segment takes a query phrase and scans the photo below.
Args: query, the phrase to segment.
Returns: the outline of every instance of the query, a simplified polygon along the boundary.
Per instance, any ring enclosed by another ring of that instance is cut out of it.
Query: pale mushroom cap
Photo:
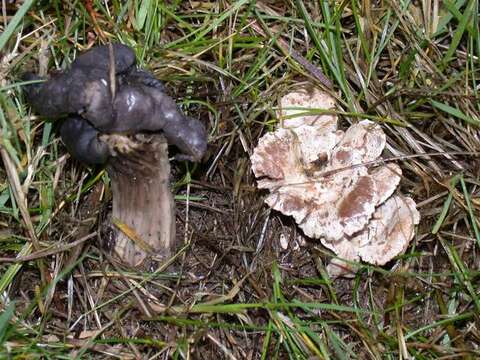
[[[363,229],[371,217],[377,206],[382,203],[393,194],[399,183],[401,178],[401,170],[399,166],[395,164],[390,164],[375,169],[367,176],[360,177],[356,183],[348,190],[341,200],[338,206],[338,216],[344,225],[344,234],[350,236]]]
[[[281,124],[282,127],[287,128],[294,128],[305,125],[312,126],[320,126],[332,128],[334,132],[337,127],[337,115],[329,114],[298,115],[313,110],[335,110],[335,99],[328,94],[316,88],[314,88],[310,91],[304,88],[288,93],[280,101],[281,108],[279,112],[279,117],[284,118]]]
[[[416,208],[415,202],[410,197],[397,196],[393,196],[377,209],[372,219],[368,224],[367,228],[354,238],[353,242],[358,242],[359,246],[359,256],[366,262],[377,265],[383,265],[397,256],[404,253],[415,233],[415,226],[420,222],[420,215]]]
[[[315,171],[318,166],[325,165],[330,159],[331,150],[337,142],[339,132],[329,127],[320,127],[305,125],[291,130],[295,135],[299,144],[299,151],[303,163],[306,168],[311,168]]]
[[[350,236],[364,228],[378,205],[392,194],[399,182],[401,172],[398,166],[384,167],[368,172],[368,168],[360,165],[378,157],[385,144],[385,135],[379,126],[369,121],[363,121],[347,129],[337,145],[324,146],[325,151],[330,155],[330,161],[318,162],[314,174],[305,162],[301,151],[307,146],[311,148],[321,148],[323,137],[307,136],[300,138],[296,135],[299,129],[303,131],[304,127],[300,126],[294,129],[279,129],[262,137],[251,158],[253,170],[258,179],[258,187],[272,191],[265,201],[271,208],[293,217],[308,237],[317,238],[325,237],[328,241],[337,241],[346,236]]]
[[[392,195],[399,184],[401,179],[402,173],[401,167],[393,163],[391,163],[384,166],[377,167],[371,171],[371,175],[375,182],[379,197],[378,204],[382,204]]]
[[[250,159],[252,164],[252,169],[256,177],[259,178],[258,183],[259,188],[267,188],[271,189],[288,183],[304,182],[306,179],[302,173],[302,168],[301,157],[298,146],[298,142],[295,135],[291,130],[283,129],[279,129],[272,133],[268,133],[261,138]]]
[[[285,119],[282,127],[262,137],[251,157],[253,171],[258,180],[258,187],[271,191],[264,201],[272,208],[293,217],[298,225],[308,237],[319,239],[325,247],[329,248],[342,259],[353,261],[363,260],[375,264],[384,264],[405,250],[413,235],[414,225],[419,223],[419,214],[412,199],[399,196],[392,196],[400,182],[402,173],[399,166],[392,163],[376,167],[376,161],[380,158],[386,143],[386,137],[381,127],[372,121],[364,120],[353,125],[344,132],[337,130],[336,115],[302,115],[291,119]],[[310,94],[303,90],[286,95],[281,101],[282,115],[291,116],[312,108],[333,109],[334,99],[316,89]],[[339,259],[328,269],[338,276],[353,267]],[[301,107],[305,110],[288,110],[287,107]]]
[[[365,120],[353,125],[346,131],[344,136],[336,145],[334,151],[333,149],[331,168],[337,168],[364,163],[375,160],[381,155],[386,144],[386,137],[381,127],[377,124],[368,120]]]
[[[366,262],[376,265],[384,265],[397,256],[403,254],[406,250],[415,233],[415,226],[420,222],[420,216],[415,203],[411,198],[402,196],[392,196],[387,201],[377,208],[372,218],[364,229],[352,237],[346,237],[335,243],[329,242],[322,239],[322,244],[334,252],[340,259],[336,258],[332,260],[331,264],[327,266],[327,271],[331,277],[335,278],[341,276],[350,276],[354,269],[354,265],[341,260],[358,261],[361,259]]]
[[[280,120],[280,124],[282,128],[291,129],[294,131],[299,141],[302,145],[300,150],[304,164],[308,164],[319,161],[327,161],[330,151],[337,142],[337,116],[333,114],[298,115],[313,110],[334,110],[335,106],[335,99],[328,94],[317,89],[310,91],[303,89],[299,89],[284,96],[280,101],[281,107],[278,113]]]

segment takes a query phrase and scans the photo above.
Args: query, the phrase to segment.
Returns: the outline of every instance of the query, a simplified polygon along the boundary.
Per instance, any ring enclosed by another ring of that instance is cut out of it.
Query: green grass
[[[319,359],[479,358],[480,273],[478,263],[480,244],[478,163],[480,111],[478,90],[480,43],[477,0],[364,2],[358,1],[296,1],[273,2],[245,0],[228,2],[131,0],[55,2],[25,1],[20,5],[8,5],[0,21],[0,113],[2,166],[0,173],[0,358],[41,358],[50,359],[136,357],[140,358]],[[174,163],[174,187],[177,203],[177,232],[183,244],[171,263],[156,265],[148,271],[126,269],[111,261],[99,235],[72,248],[66,245],[101,230],[111,197],[109,178],[101,168],[86,168],[69,157],[57,134],[58,122],[33,115],[22,95],[20,75],[27,69],[45,73],[67,67],[77,55],[94,44],[120,41],[134,48],[139,64],[155,73],[185,112],[201,120],[209,129],[209,149],[203,164]],[[387,157],[396,157],[403,170],[401,189],[418,203],[423,218],[408,251],[383,267],[361,264],[355,278],[331,280],[325,269],[333,255],[313,240],[296,250],[279,247],[280,233],[293,244],[299,236],[293,221],[267,209],[250,169],[249,156],[261,135],[276,128],[278,100],[300,81],[325,90],[336,98],[341,128],[365,118],[378,122],[388,135]],[[27,257],[25,261],[11,262],[14,257]]]

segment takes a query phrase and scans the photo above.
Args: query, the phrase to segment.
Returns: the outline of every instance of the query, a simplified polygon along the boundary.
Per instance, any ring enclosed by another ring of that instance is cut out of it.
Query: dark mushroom
[[[60,130],[62,139],[72,156],[86,164],[105,164],[112,181],[113,203],[112,217],[116,225],[114,253],[125,263],[136,266],[143,262],[150,254],[167,258],[173,249],[175,234],[175,222],[173,198],[169,186],[170,165],[168,159],[167,142],[178,147],[181,153],[177,158],[196,161],[200,160],[205,152],[207,143],[207,133],[201,122],[185,116],[179,109],[172,98],[166,94],[162,83],[151,74],[135,67],[135,53],[129,48],[119,44],[110,46],[99,46],[79,56],[68,70],[52,76],[46,82],[27,86],[26,96],[33,109],[41,115],[56,118],[68,115]],[[34,75],[27,74],[24,79],[36,79]]]
[[[111,154],[108,145],[104,142],[99,140],[99,131],[96,129],[81,117],[77,115],[70,115],[63,123],[60,129],[60,134],[63,142],[66,146],[70,154],[79,161],[85,164],[90,165],[105,164]]]
[[[82,113],[91,109],[98,109],[98,113],[93,113],[94,118],[104,116],[111,118],[111,107],[110,62],[115,69],[113,78],[118,82],[124,74],[128,74],[130,70],[135,68],[135,54],[131,49],[123,45],[117,44],[112,45],[113,58],[111,62],[108,46],[99,46],[79,56],[66,71],[52,74],[46,82],[28,86],[25,91],[27,100],[34,110],[44,116],[55,118],[74,113]],[[37,80],[41,78],[28,72],[24,76],[24,80]]]

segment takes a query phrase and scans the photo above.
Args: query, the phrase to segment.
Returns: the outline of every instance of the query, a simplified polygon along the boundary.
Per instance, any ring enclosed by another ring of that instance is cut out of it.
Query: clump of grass
[[[480,41],[476,1],[366,2],[249,1],[223,2],[97,1],[67,2],[5,2],[1,18],[0,109],[2,167],[0,174],[0,357],[71,358],[75,357],[280,359],[337,358],[479,358],[478,313],[480,309],[478,260],[479,234],[478,127],[480,122],[478,89]],[[179,235],[185,243],[173,259],[147,273],[125,269],[110,261],[102,224],[110,199],[109,179],[101,169],[87,169],[70,158],[56,136],[57,123],[33,115],[24,102],[19,75],[27,68],[44,73],[67,66],[82,49],[116,40],[134,47],[140,64],[152,70],[187,113],[199,118],[209,127],[210,143],[206,161],[199,165],[175,164],[174,188],[177,194]],[[291,220],[266,209],[250,172],[248,156],[261,135],[275,126],[277,101],[294,83],[306,81],[335,95],[344,127],[365,117],[381,123],[388,136],[387,156],[400,158],[403,172],[402,191],[416,199],[423,217],[414,243],[405,254],[383,268],[364,265],[353,279],[330,280],[323,265],[333,256],[313,241],[296,248],[301,236]],[[287,237],[291,246],[287,251],[279,246],[279,236]]]

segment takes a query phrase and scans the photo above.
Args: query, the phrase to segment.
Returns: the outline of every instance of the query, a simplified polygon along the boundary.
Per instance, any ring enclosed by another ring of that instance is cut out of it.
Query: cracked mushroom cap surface
[[[308,237],[319,239],[323,245],[339,256],[327,268],[332,276],[343,275],[355,267],[341,259],[357,262],[361,259],[372,264],[382,265],[405,251],[414,233],[414,227],[419,221],[419,214],[412,199],[393,195],[402,177],[401,167],[394,163],[378,166],[374,163],[380,158],[386,144],[386,137],[381,127],[372,121],[364,120],[352,125],[345,132],[337,130],[337,118],[333,115],[304,115],[309,108],[334,109],[334,99],[316,90],[309,94],[304,90],[285,96],[281,102],[282,112],[278,115],[287,117],[276,131],[268,133],[261,138],[251,157],[252,169],[257,178],[258,188],[270,190],[265,201],[270,207],[286,215],[293,217],[298,225]]]
[[[338,143],[328,150],[329,161],[319,166],[312,172],[304,162],[302,156],[302,150],[305,144],[301,142],[293,129],[280,129],[263,137],[260,141],[251,158],[253,171],[258,178],[258,187],[269,189],[270,193],[265,200],[270,207],[294,218],[307,236],[315,238],[324,238],[328,241],[337,241],[347,235],[351,235],[364,228],[379,204],[392,194],[400,179],[401,169],[369,171],[367,167],[361,164],[374,160],[380,155],[385,144],[385,136],[378,125],[369,121],[363,121],[347,129]],[[382,181],[383,176],[388,176],[388,180]],[[315,147],[315,144],[306,144],[310,147]]]
[[[315,88],[313,90],[299,89],[288,94],[283,97],[280,102],[280,108],[278,115],[281,120],[281,127],[287,129],[291,129],[298,138],[298,140],[302,145],[300,151],[303,163],[309,166],[316,162],[328,160],[329,150],[334,146],[337,141],[338,136],[344,134],[340,131],[337,131],[337,116],[333,114],[305,114],[314,110],[334,110],[335,102],[331,96]]]
[[[420,222],[420,215],[412,198],[398,195],[394,195],[377,208],[372,218],[364,229],[359,232],[352,237],[345,237],[338,242],[334,243],[326,243],[322,242],[322,244],[334,252],[339,257],[332,260],[327,267],[327,271],[331,277],[348,276],[353,275],[355,266],[352,262],[362,260],[368,263],[381,266],[387,263],[397,256],[403,254],[406,250],[415,234],[415,226]]]
[[[367,227],[352,239],[353,243],[358,244],[359,256],[366,262],[377,265],[384,265],[393,258],[405,252],[409,244],[415,233],[415,226],[420,222],[420,216],[415,203],[411,198],[402,196],[392,196],[376,210],[373,217],[368,224]]]

